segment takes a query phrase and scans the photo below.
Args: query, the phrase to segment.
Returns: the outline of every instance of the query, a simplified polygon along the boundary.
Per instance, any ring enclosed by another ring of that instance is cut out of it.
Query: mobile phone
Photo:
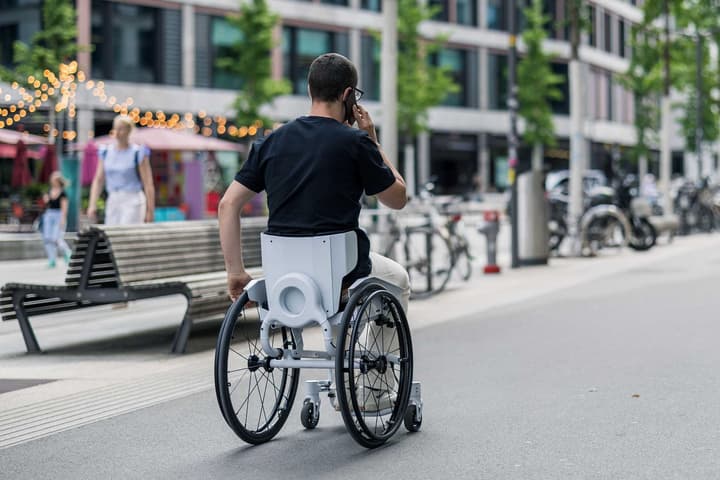
[[[353,106],[356,105],[356,99],[354,94],[355,93],[351,91],[347,98],[344,101],[346,111],[345,120],[351,127],[355,123],[355,119],[353,110]]]

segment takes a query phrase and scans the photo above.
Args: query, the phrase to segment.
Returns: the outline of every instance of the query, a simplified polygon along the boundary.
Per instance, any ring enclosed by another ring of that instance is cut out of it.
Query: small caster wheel
[[[319,413],[316,409],[315,404],[309,400],[305,400],[302,407],[301,414],[301,422],[303,426],[307,429],[314,429],[318,425],[319,421]]]
[[[420,430],[422,423],[422,419],[418,419],[418,411],[416,405],[409,405],[406,411],[404,418],[404,424],[406,429],[410,432],[417,432]]]

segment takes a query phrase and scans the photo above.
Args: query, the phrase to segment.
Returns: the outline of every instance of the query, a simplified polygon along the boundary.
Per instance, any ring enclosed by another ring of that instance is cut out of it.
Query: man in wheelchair
[[[253,143],[248,157],[219,204],[220,237],[227,270],[228,293],[235,302],[252,279],[245,269],[242,258],[240,214],[244,206],[259,192],[266,190],[269,210],[268,234],[289,237],[307,237],[354,231],[357,236],[357,265],[343,280],[343,289],[357,280],[371,275],[401,288],[400,303],[407,313],[410,290],[409,277],[404,268],[392,260],[370,251],[370,242],[364,231],[359,228],[360,200],[362,195],[376,195],[380,202],[393,209],[402,209],[407,202],[405,181],[381,149],[371,117],[358,102],[363,92],[357,88],[358,76],[355,66],[343,55],[328,53],[316,58],[310,66],[308,77],[308,89],[312,102],[309,114],[287,123],[268,136]],[[385,390],[359,394],[362,410],[392,408],[393,399]],[[383,328],[377,322],[371,328]],[[358,129],[351,127],[357,121]]]

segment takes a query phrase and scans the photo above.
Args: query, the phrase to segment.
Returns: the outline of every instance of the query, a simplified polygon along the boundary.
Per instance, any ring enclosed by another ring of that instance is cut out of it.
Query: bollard
[[[483,269],[485,274],[489,274],[500,273],[500,268],[497,264],[496,257],[496,250],[497,236],[499,232],[499,213],[496,211],[486,211],[484,214],[484,224],[478,228],[479,233],[485,234],[487,246],[487,264]]]

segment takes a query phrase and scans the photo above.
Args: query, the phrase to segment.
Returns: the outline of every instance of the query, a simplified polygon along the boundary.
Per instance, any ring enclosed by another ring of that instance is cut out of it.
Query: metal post
[[[670,81],[670,16],[668,0],[663,0],[663,6],[665,39],[663,49],[664,75],[663,96],[661,104],[661,143],[660,176],[660,188],[663,199],[663,209],[665,214],[671,214],[674,206],[670,195],[671,157],[670,134],[671,136],[671,122]]]
[[[397,30],[397,23],[398,7],[397,0],[383,0],[383,19],[381,53],[381,87],[382,121],[381,141],[384,152],[391,163],[397,166],[398,142],[397,119],[397,46],[398,41]]]
[[[696,127],[695,131],[696,135],[695,139],[696,143],[695,147],[696,151],[698,170],[698,180],[701,180],[703,176],[702,149],[703,135],[703,113],[702,115],[703,95],[703,36],[698,32],[696,44]]]
[[[509,173],[512,191],[511,204],[512,216],[511,249],[511,268],[519,268],[518,241],[518,210],[517,187],[518,147],[517,124],[517,111],[518,107],[517,98],[516,70],[517,64],[517,0],[510,0],[509,27],[510,34],[509,67],[509,73],[508,77],[509,87],[508,105],[510,117],[510,130],[508,138],[509,149],[508,151]]]

